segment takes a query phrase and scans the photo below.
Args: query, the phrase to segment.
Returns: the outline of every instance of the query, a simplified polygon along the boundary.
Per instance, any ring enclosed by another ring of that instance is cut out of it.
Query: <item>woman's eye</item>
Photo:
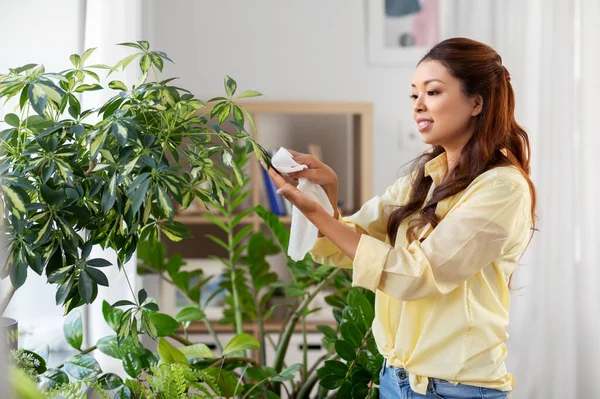
[[[413,94],[409,95],[410,98],[414,100],[415,100],[419,97],[417,96],[418,95]]]
[[[432,96],[440,93],[436,91],[427,91],[427,95]]]

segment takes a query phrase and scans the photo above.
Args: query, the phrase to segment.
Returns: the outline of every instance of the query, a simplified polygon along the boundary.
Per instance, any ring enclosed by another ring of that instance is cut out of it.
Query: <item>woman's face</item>
[[[461,89],[460,81],[449,74],[445,66],[438,61],[428,60],[418,65],[413,78],[411,97],[413,101],[413,116],[425,143],[433,145],[440,145],[447,149],[464,146],[473,133],[476,117],[481,111],[482,103],[480,96],[466,97]]]

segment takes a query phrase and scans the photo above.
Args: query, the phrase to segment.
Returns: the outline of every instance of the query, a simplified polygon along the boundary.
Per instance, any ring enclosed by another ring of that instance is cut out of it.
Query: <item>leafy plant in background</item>
[[[278,373],[299,372],[292,381],[292,390],[281,397],[306,398],[320,379],[319,397],[325,397],[329,390],[341,389],[340,398],[355,398],[376,397],[379,370],[383,359],[377,352],[370,329],[373,318],[374,294],[351,288],[351,277],[348,271],[315,264],[308,255],[304,260],[297,262],[286,256],[292,283],[279,283],[265,256],[287,253],[289,242],[289,230],[279,217],[259,206],[255,208],[241,206],[249,193],[247,187],[248,181],[245,177],[242,185],[224,189],[227,206],[215,206],[215,214],[206,214],[207,218],[222,230],[225,240],[211,235],[212,240],[225,250],[226,256],[217,259],[225,265],[224,280],[220,284],[227,295],[225,315],[219,323],[232,325],[237,334],[243,333],[243,322],[258,323],[259,354],[257,363],[240,363],[240,368],[248,367],[245,374],[250,380],[244,391],[250,397],[280,397],[282,387],[277,378]],[[196,276],[196,283],[176,284],[182,260],[178,254],[166,259],[164,247],[160,243],[150,248],[144,244],[144,250],[138,253],[139,271],[159,273],[166,283],[175,284],[178,290],[191,301],[198,316],[207,326],[219,348],[223,348],[210,323],[202,312],[206,304],[199,303],[198,291],[211,277],[205,277],[200,270],[188,271]],[[312,312],[308,308],[313,298],[332,282],[335,291],[325,299],[334,308],[333,313],[339,325],[338,329],[319,325],[328,353],[311,366],[308,362],[306,347],[306,316]],[[273,307],[269,307],[269,300],[277,289],[282,289],[291,300],[277,342],[268,342],[263,323],[273,316]],[[289,348],[291,335],[299,323],[302,328],[304,343],[303,362],[286,368],[284,357]],[[254,215],[261,217],[270,231],[269,237],[260,231],[253,231],[252,226],[244,223]],[[241,171],[246,167],[247,157],[244,151],[234,151],[234,162]],[[270,344],[274,346],[277,355],[269,364],[266,359],[265,348]],[[187,345],[193,344],[178,340]]]
[[[159,231],[175,242],[190,236],[185,225],[172,220],[176,206],[187,207],[196,197],[206,204],[224,202],[223,187],[231,187],[241,182],[241,175],[236,172],[237,182],[224,177],[211,158],[220,154],[222,164],[232,167],[232,143],[241,140],[258,158],[267,154],[244,129],[245,120],[251,116],[233,100],[261,95],[254,91],[245,91],[234,98],[238,86],[233,79],[225,77],[226,96],[213,99],[211,108],[185,90],[171,84],[172,79],[158,81],[157,72],[162,71],[164,60],[171,61],[163,52],[150,50],[148,42],[121,43],[137,51],[111,67],[104,65],[87,65],[94,49],[70,57],[73,68],[57,73],[48,73],[42,65],[30,64],[10,70],[9,74],[0,76],[0,99],[17,101],[16,112],[7,114],[4,120],[9,127],[1,132],[0,198],[3,206],[2,230],[7,246],[8,257],[0,272],[2,278],[10,276],[12,287],[0,308],[2,314],[15,290],[24,284],[29,269],[40,275],[45,274],[49,282],[57,285],[56,303],[65,307],[66,314],[76,307],[95,301],[99,286],[109,284],[102,268],[112,265],[105,259],[89,259],[93,244],[116,250],[119,268],[130,259],[140,240],[158,241]],[[137,61],[141,72],[140,80],[130,88],[118,79],[102,87],[98,72],[106,68],[108,75]],[[78,94],[98,90],[114,93],[112,97],[98,108],[83,109]],[[145,311],[142,301],[137,300],[127,332],[135,331],[133,314]],[[226,132],[219,127],[230,118],[235,131]],[[199,188],[199,183],[209,182],[210,189]],[[218,124],[211,124],[211,118],[217,118]]]
[[[372,307],[373,297],[349,289],[348,272],[314,264],[309,256],[301,262],[286,261],[293,283],[277,283],[265,256],[287,252],[290,231],[275,215],[260,207],[240,211],[248,181],[242,172],[250,152],[268,161],[266,153],[242,127],[250,115],[233,101],[238,84],[228,76],[225,80],[226,97],[210,99],[211,108],[185,90],[171,85],[172,79],[157,81],[167,55],[150,50],[147,42],[123,43],[137,51],[112,67],[86,64],[94,49],[70,57],[74,68],[53,75],[39,65],[26,65],[0,77],[0,98],[18,100],[17,111],[4,117],[9,127],[0,133],[3,164],[0,168],[0,187],[4,216],[1,226],[10,252],[1,277],[10,276],[14,289],[24,284],[29,268],[57,285],[56,304],[66,308],[65,338],[79,352],[58,366],[46,370],[47,350],[21,352],[15,358],[25,372],[39,379],[45,395],[75,396],[87,389],[121,398],[208,397],[280,398],[283,381],[291,381],[289,396],[305,399],[320,378],[319,398],[327,396],[327,390],[340,388],[339,397],[374,397],[380,363],[370,332],[368,303]],[[224,346],[217,340],[222,356],[217,358],[205,345],[195,344],[177,332],[196,320],[207,323],[199,293],[210,277],[200,271],[183,271],[181,257],[166,259],[157,239],[161,233],[174,242],[189,237],[186,227],[173,219],[175,209],[188,207],[195,197],[216,211],[215,217],[208,216],[228,237],[220,243],[229,255],[222,260],[228,269],[222,287],[228,295],[224,322],[234,323],[237,335]],[[103,304],[103,316],[115,333],[84,349],[81,316],[72,310],[97,298],[98,285],[109,285],[102,268],[112,265],[102,258],[90,259],[93,244],[116,250],[119,269],[139,247],[140,258],[147,254],[145,266],[176,286],[193,304],[174,316],[162,313],[143,288],[130,300]],[[333,280],[337,292],[328,298],[340,328],[319,327],[330,352],[309,369],[306,352],[306,318],[311,300]],[[276,346],[275,360],[268,366],[265,357],[266,337],[262,328],[257,340],[243,332],[243,321],[265,322],[272,314],[268,301],[279,288],[292,300]],[[129,65],[138,59],[142,77],[132,88],[115,79],[104,89],[96,71],[108,68],[110,74]],[[284,359],[294,328],[301,323],[305,344],[303,364],[286,365]],[[91,354],[95,349],[121,361],[129,379],[103,372]],[[82,110],[78,93],[112,89],[116,94],[97,109]],[[272,236],[252,231],[243,219],[255,214],[263,219]],[[144,333],[159,342],[147,348],[138,337]],[[227,121],[237,130],[227,132],[219,126]],[[245,354],[260,349],[258,362]],[[260,94],[249,90],[236,98],[252,97]],[[1,314],[15,290],[0,305]],[[166,337],[184,346],[174,347]],[[156,80],[147,79],[153,71]],[[207,181],[210,188],[199,188]]]

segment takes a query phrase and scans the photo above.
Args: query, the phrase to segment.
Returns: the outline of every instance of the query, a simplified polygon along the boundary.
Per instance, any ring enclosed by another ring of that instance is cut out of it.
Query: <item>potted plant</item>
[[[236,97],[237,83],[227,76],[225,80],[226,96],[212,101],[209,107],[186,90],[173,85],[173,79],[158,80],[158,74],[169,59],[165,53],[151,50],[148,42],[121,43],[136,51],[112,67],[87,63],[94,49],[70,56],[72,68],[56,73],[47,72],[43,65],[27,64],[0,76],[0,99],[16,101],[16,111],[5,116],[6,129],[0,131],[0,196],[3,212],[1,227],[8,257],[0,270],[0,278],[10,277],[11,286],[0,303],[0,316],[4,312],[15,290],[23,285],[29,272],[46,275],[49,282],[57,286],[55,301],[68,312],[84,304],[93,302],[98,292],[98,285],[110,284],[101,269],[112,265],[104,259],[88,259],[93,245],[114,249],[117,253],[119,269],[131,258],[140,239],[157,240],[159,231],[174,241],[190,236],[184,225],[173,220],[175,207],[185,208],[196,198],[205,203],[223,203],[223,188],[238,184],[242,174],[236,172],[238,182],[226,178],[215,166],[214,155],[218,155],[225,166],[236,168],[231,161],[233,142],[241,141],[259,157],[266,153],[244,129],[244,121],[251,116],[235,103],[234,99],[258,96],[256,91],[244,91]],[[99,73],[107,69],[108,76],[135,63],[140,67],[140,80],[130,87],[114,79],[103,86]],[[99,108],[85,109],[79,94],[97,90],[109,91],[115,94]],[[235,130],[224,131],[221,126],[229,117]],[[210,188],[198,188],[207,181]]]

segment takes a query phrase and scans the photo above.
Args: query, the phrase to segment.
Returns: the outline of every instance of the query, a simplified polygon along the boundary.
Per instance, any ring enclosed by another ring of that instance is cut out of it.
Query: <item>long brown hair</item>
[[[407,242],[413,242],[418,236],[418,232],[429,223],[434,227],[440,222],[435,212],[437,204],[444,199],[460,193],[480,174],[495,167],[513,165],[519,169],[529,184],[532,200],[531,204],[532,230],[535,230],[536,191],[530,177],[530,148],[528,135],[522,127],[517,124],[514,114],[515,99],[508,71],[503,65],[500,55],[488,45],[466,38],[453,38],[441,42],[434,46],[419,62],[434,60],[444,65],[452,76],[460,81],[463,93],[467,96],[480,95],[483,100],[483,108],[476,121],[474,133],[463,148],[455,166],[441,184],[436,187],[429,202],[423,206],[432,183],[431,176],[424,177],[424,164],[446,151],[442,146],[434,145],[432,149],[416,158],[411,169],[412,180],[412,190],[408,203],[397,208],[391,213],[387,226],[387,233],[392,244],[395,244],[397,231],[403,220],[418,212],[418,217],[411,221],[406,233]]]

